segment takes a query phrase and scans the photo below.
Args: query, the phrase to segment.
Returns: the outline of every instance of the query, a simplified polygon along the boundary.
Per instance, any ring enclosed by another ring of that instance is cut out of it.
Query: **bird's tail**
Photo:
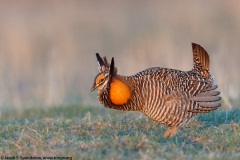
[[[205,49],[201,46],[199,44],[193,43],[192,42],[193,57],[194,67],[193,71],[198,73],[199,74],[200,74],[206,78],[210,80],[211,80],[211,76],[209,71],[210,67],[210,61],[209,56]]]

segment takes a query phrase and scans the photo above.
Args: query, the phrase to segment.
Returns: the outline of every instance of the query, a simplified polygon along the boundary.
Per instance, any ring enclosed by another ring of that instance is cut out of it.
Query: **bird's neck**
[[[99,95],[99,99],[101,103],[103,103],[105,107],[111,108],[119,110],[131,110],[135,111],[137,110],[141,110],[141,106],[140,101],[137,100],[136,95],[135,87],[133,81],[134,80],[130,77],[118,75],[114,76],[111,81],[105,90]]]

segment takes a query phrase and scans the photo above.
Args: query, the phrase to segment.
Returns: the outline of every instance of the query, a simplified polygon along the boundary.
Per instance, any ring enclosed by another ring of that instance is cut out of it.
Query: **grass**
[[[189,125],[181,128],[177,136],[169,139],[163,139],[163,135],[166,130],[166,127],[157,123],[137,112],[127,112],[111,110],[101,107],[90,107],[78,105],[55,107],[46,109],[32,108],[21,110],[10,109],[2,111],[0,119],[0,156],[18,156],[27,157],[32,156],[41,157],[48,156],[71,157],[74,159],[173,159],[177,160],[186,159],[240,159],[240,110],[237,109],[228,111],[219,110],[205,115],[200,115],[193,119]]]

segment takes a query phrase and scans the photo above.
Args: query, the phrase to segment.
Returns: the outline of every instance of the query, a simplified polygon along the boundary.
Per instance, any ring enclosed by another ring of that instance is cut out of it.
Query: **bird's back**
[[[133,88],[137,89],[134,93],[138,92],[138,96],[140,95],[142,102],[141,112],[158,122],[165,124],[169,126],[178,125],[178,126],[187,121],[197,113],[188,112],[192,110],[197,107],[197,103],[191,100],[191,98],[199,94],[209,84],[202,76],[191,71],[186,72],[172,69],[162,68],[157,67],[155,68],[151,68],[141,72],[132,77],[135,81],[137,86]]]

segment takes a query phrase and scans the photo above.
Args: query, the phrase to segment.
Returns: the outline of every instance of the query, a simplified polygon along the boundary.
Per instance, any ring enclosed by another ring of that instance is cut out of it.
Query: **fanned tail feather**
[[[207,52],[203,47],[198,44],[194,43],[192,43],[193,57],[194,64],[194,68],[198,68],[205,69],[209,70],[209,66],[210,68],[209,63],[210,63],[209,56]]]
[[[207,52],[203,47],[198,44],[194,43],[192,43],[193,57],[194,68],[193,71],[201,75],[210,81],[211,81],[211,78],[209,70],[210,68],[210,61],[209,56]]]

